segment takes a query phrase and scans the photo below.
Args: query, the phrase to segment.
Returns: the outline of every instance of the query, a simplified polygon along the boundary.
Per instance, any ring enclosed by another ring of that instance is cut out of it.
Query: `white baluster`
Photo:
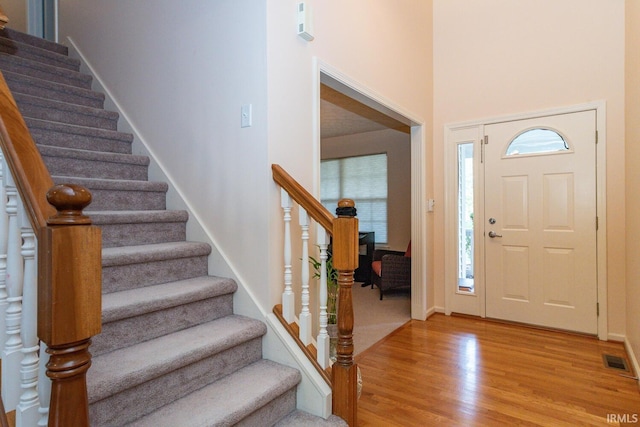
[[[301,207],[299,207],[299,223],[301,227],[302,248],[301,271],[301,306],[299,337],[304,345],[310,344],[312,340],[312,320],[311,313],[309,309],[310,300],[309,283],[309,254],[308,250],[309,232],[309,218],[307,212]]]
[[[7,298],[6,283],[7,254],[8,234],[8,218],[6,209],[7,203],[7,198],[5,188],[5,174],[9,173],[4,157],[0,150],[0,349],[3,349],[6,341],[6,311],[8,304]]]
[[[317,240],[320,251],[320,260],[321,264],[320,269],[319,298],[319,307],[320,311],[319,318],[319,333],[317,339],[317,360],[321,367],[324,369],[330,366],[330,338],[327,331],[328,318],[327,309],[328,292],[327,289],[327,271],[326,267],[327,263],[328,255],[327,251],[329,239],[327,231],[318,223],[317,232]]]
[[[50,378],[46,376],[46,365],[49,360],[49,355],[46,351],[47,346],[44,342],[40,342],[40,359],[38,383],[39,406],[38,413],[41,415],[37,425],[40,427],[47,427],[48,423],[49,409],[51,397],[51,382]]]
[[[21,253],[21,240],[18,215],[18,196],[16,187],[10,174],[6,174],[7,184],[6,190],[7,194],[8,236],[6,283],[8,297],[8,304],[6,315],[7,340],[4,347],[2,359],[2,394],[6,411],[11,411],[16,409],[20,394],[20,368],[22,343],[20,334],[22,311],[23,261]]]
[[[291,232],[290,228],[292,203],[289,194],[283,189],[281,189],[281,204],[284,214],[284,284],[285,288],[282,297],[282,302],[283,318],[289,323],[293,323],[295,316],[295,296],[292,289],[291,239]]]
[[[21,391],[20,399],[16,411],[16,421],[18,426],[35,426],[39,419],[38,409],[39,405],[39,398],[37,389],[39,369],[39,343],[37,333],[37,275],[36,252],[36,240],[34,232],[27,217],[25,209],[21,206],[20,212],[21,220],[21,234],[23,243],[21,253],[24,260],[24,273],[22,307],[22,318],[21,337],[23,346],[21,350],[23,356],[20,367]]]

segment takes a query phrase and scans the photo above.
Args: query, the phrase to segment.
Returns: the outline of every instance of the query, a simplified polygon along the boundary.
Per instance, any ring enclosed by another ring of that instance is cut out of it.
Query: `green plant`
[[[338,271],[333,266],[331,255],[329,252],[326,263],[327,283],[327,306],[328,324],[337,324],[337,306],[338,284]],[[309,261],[315,272],[313,277],[320,280],[321,274],[321,270],[322,262],[311,256],[310,255]]]

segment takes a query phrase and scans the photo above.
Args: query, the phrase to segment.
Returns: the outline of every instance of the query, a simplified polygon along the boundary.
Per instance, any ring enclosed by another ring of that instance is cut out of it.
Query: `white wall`
[[[624,0],[485,0],[481,2],[469,0],[434,0],[434,186],[437,200],[443,200],[444,176],[443,125],[450,123],[566,106],[605,99],[607,112],[607,238],[609,333],[620,338],[625,332],[625,278],[624,107]],[[435,218],[435,305],[444,306],[443,211],[438,209]]]
[[[311,0],[307,2],[313,12],[314,41],[307,42],[296,35],[296,0],[268,0],[267,15],[268,64],[269,162],[281,164],[292,176],[309,189],[317,188],[318,170],[313,166],[319,164],[319,129],[315,119],[319,114],[319,83],[314,58],[370,90],[380,97],[423,121],[430,130],[432,61],[431,54],[431,1],[417,0],[381,0],[373,2],[365,0]],[[281,241],[281,215],[279,207],[273,203],[270,222],[270,241]],[[281,254],[272,252],[270,283],[277,283],[282,273]],[[271,190],[272,198],[277,198],[277,189],[274,185]]]
[[[626,259],[627,288],[626,293],[626,335],[631,352],[635,357],[636,376],[639,374],[640,362],[640,272],[637,261],[640,257],[640,196],[638,192],[640,185],[640,169],[637,164],[640,159],[640,14],[640,3],[636,0],[626,0],[626,77],[625,81],[626,91],[626,132],[625,136],[626,144],[625,148],[626,166],[626,206],[627,218],[625,231],[627,236]]]
[[[322,139],[321,154],[322,159],[340,158],[354,156],[383,153],[387,153],[388,195],[387,203],[388,233],[388,247],[393,250],[404,251],[411,237],[411,154],[410,135],[396,130],[389,129],[380,131],[362,133],[351,135]]]
[[[260,301],[267,301],[268,288],[264,284],[264,272],[268,269],[266,256],[269,176],[267,153],[265,2],[252,0],[226,0],[213,2],[189,0],[177,4],[166,0],[141,0],[133,2],[117,2],[101,0],[60,0],[60,41],[72,39],[99,75],[132,124],[189,204],[244,282],[250,285]],[[242,104],[253,104],[253,127],[240,128],[240,109]]]
[[[71,38],[107,86],[133,126],[199,218],[225,258],[266,313],[278,302],[282,291],[281,214],[278,189],[271,179],[270,163],[279,163],[310,190],[314,188],[319,160],[316,119],[319,102],[314,93],[319,84],[313,58],[318,58],[429,125],[431,102],[431,1],[418,0],[393,0],[309,1],[314,10],[315,41],[309,43],[296,36],[296,0],[186,0],[179,4],[165,0],[138,0],[134,2],[117,2],[106,0],[60,0],[60,41]],[[253,104],[253,127],[240,129],[240,106],[247,103]]]
[[[26,0],[3,0],[1,4],[2,7],[9,20],[7,27],[15,30],[23,32],[27,32],[27,11]]]

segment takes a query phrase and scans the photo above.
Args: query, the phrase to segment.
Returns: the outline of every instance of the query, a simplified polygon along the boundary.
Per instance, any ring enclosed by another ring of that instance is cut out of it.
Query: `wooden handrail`
[[[92,337],[101,332],[101,232],[81,211],[91,202],[91,195],[84,187],[69,185],[55,185],[30,134],[4,78],[0,72],[0,145],[12,175],[33,229],[38,238],[38,336],[48,347],[47,352],[51,355],[47,367],[47,376],[52,380],[52,389],[48,425],[52,427],[72,426],[89,427],[86,373],[91,364],[91,356],[88,350]]]
[[[306,210],[309,215],[323,227],[329,234],[333,235],[333,226],[334,216],[315,198],[280,166],[276,164],[272,164],[272,172],[274,181],[281,187],[288,192],[292,199]]]
[[[55,215],[56,211],[48,202],[46,198],[47,191],[54,185],[53,181],[31,136],[2,74],[0,72],[0,143],[8,165],[12,174],[26,210],[32,227],[36,232],[46,226],[46,220],[51,216]]]

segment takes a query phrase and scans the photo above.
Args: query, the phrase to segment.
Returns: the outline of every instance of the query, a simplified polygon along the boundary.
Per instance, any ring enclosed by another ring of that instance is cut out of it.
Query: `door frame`
[[[427,163],[426,152],[426,137],[425,120],[408,111],[382,96],[369,87],[355,80],[336,68],[314,56],[314,146],[315,164],[314,195],[319,198],[320,190],[320,148],[321,144],[320,125],[320,87],[322,83],[346,95],[411,127],[411,230],[412,252],[411,285],[411,319],[426,320],[429,314],[427,296],[428,292],[427,262],[431,255],[428,250],[427,242],[431,239],[427,227],[426,202]]]
[[[592,110],[596,111],[596,129],[597,133],[596,156],[596,212],[598,219],[598,228],[596,232],[597,250],[597,296],[599,311],[597,322],[598,338],[602,340],[608,340],[607,259],[606,174],[606,101],[595,101],[587,103],[564,107],[528,112],[444,125],[445,197],[445,257],[445,314],[450,315],[454,310],[454,298],[468,297],[456,293],[457,280],[457,146],[460,141],[455,137],[463,133],[475,135],[474,144],[474,165],[480,165],[480,146],[484,133],[484,126],[498,123]],[[485,260],[484,245],[475,244],[475,271],[482,273],[475,281],[476,293],[468,296],[470,302],[462,304],[473,308],[475,316],[486,317],[485,302],[484,264]],[[482,212],[484,212],[484,169],[477,166],[474,177],[475,211],[479,214],[474,217],[475,224],[483,223]],[[482,232],[477,225],[474,229],[474,238],[476,242],[484,242]]]

